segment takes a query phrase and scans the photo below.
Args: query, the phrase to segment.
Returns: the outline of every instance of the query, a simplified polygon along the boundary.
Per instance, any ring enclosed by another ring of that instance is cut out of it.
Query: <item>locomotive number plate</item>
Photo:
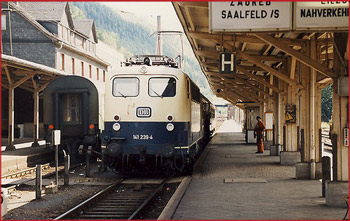
[[[151,108],[149,107],[138,107],[136,110],[136,116],[140,118],[147,118],[151,117]]]
[[[151,135],[132,135],[133,139],[136,140],[153,140],[153,136]]]

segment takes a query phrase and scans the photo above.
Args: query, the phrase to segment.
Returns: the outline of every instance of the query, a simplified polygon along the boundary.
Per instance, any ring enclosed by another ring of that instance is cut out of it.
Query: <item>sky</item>
[[[109,6],[115,10],[120,11],[127,16],[129,15],[132,17],[134,16],[147,21],[147,22],[156,26],[157,22],[157,16],[161,16],[162,30],[183,31],[182,27],[175,12],[171,2],[101,2],[104,4]]]
[[[112,8],[117,11],[121,12],[120,15],[122,15],[129,20],[133,20],[136,16],[135,22],[143,21],[155,27],[157,24],[157,16],[161,16],[161,24],[162,30],[173,31],[183,31],[182,26],[176,14],[171,2],[100,2]],[[191,48],[189,47],[187,52],[185,49],[185,54],[188,56],[194,56]],[[228,103],[220,98],[216,98],[214,103]]]

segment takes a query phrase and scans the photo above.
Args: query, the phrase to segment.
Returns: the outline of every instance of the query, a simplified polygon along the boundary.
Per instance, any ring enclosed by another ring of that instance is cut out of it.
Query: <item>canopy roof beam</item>
[[[334,73],[326,67],[319,63],[313,59],[291,48],[280,41],[280,40],[270,36],[266,34],[255,34],[256,37],[266,42],[267,43],[271,44],[276,47],[293,57],[294,57],[300,62],[309,67],[314,69],[327,76],[328,77],[336,77],[336,74]]]

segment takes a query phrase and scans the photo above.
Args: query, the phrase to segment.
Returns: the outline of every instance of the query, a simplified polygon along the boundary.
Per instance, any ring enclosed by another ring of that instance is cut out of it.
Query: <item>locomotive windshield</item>
[[[161,77],[157,78],[150,78],[149,83],[149,95],[152,97],[174,97],[176,93],[176,82],[175,78],[169,77]]]
[[[134,97],[138,96],[139,92],[139,79],[137,78],[126,78],[122,77],[124,78],[115,78],[113,81],[113,88],[112,92],[114,96],[119,97]]]

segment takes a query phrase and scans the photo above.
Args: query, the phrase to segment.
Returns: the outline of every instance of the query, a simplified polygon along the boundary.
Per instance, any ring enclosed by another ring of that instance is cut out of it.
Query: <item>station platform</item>
[[[16,150],[12,151],[7,151],[1,150],[1,174],[4,175],[13,171],[23,169],[27,167],[33,167],[37,164],[52,162],[54,161],[54,157],[55,149],[53,148],[46,148],[46,145],[41,145],[38,147],[31,147],[31,142],[29,143],[21,143],[19,147],[16,147]],[[40,141],[39,144],[43,144]]]
[[[347,209],[341,208],[326,207],[325,198],[322,198],[322,190],[321,181],[317,180],[295,180],[295,166],[283,166],[279,164],[279,156],[269,156],[269,150],[265,150],[264,154],[255,154],[258,148],[254,145],[246,145],[244,139],[244,134],[239,131],[239,126],[232,119],[224,122],[215,135],[208,146],[208,154],[200,168],[199,173],[194,175],[172,219],[207,219],[216,220],[220,219],[267,220],[273,219],[284,220],[284,219],[295,220],[338,220],[343,219]]]

